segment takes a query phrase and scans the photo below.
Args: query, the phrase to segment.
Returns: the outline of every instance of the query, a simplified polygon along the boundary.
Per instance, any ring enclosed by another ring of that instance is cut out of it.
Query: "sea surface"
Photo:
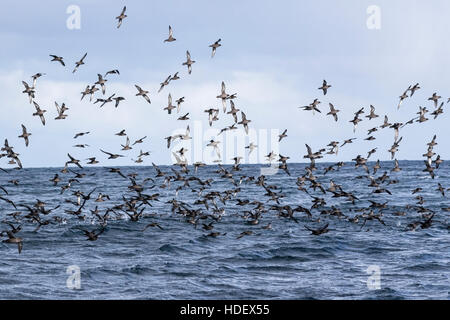
[[[347,162],[341,169],[323,174],[323,169],[331,164],[318,164],[314,173],[326,189],[330,179],[359,198],[354,205],[345,198],[332,198],[332,193],[309,190],[312,195],[324,198],[328,204],[312,211],[314,220],[320,217],[320,222],[314,222],[303,213],[293,214],[299,221],[277,216],[277,211],[268,209],[277,204],[265,195],[266,191],[254,182],[244,181],[236,186],[216,172],[217,166],[200,167],[196,174],[191,166],[188,176],[214,180],[203,192],[242,189],[224,204],[218,200],[216,205],[226,210],[212,230],[226,234],[211,238],[201,224],[213,221],[209,218],[194,225],[186,222],[186,217],[171,211],[169,200],[173,198],[212,214],[211,203],[208,211],[203,205],[193,205],[200,196],[187,187],[174,191],[185,182],[172,181],[169,187],[161,188],[165,178],[156,178],[154,167],[121,167],[123,174],[138,173],[136,181],[141,184],[144,178],[154,178],[145,183],[144,194],[160,194],[159,201],[151,201],[151,206],[146,206],[142,218],[135,223],[124,216],[114,215],[97,241],[88,241],[80,228],[94,230],[100,226],[90,213],[97,205],[102,214],[108,208],[123,202],[122,197],[129,198],[136,194],[128,189],[130,181],[102,167],[84,169],[85,176],[60,195],[61,188],[74,174],[60,174],[61,168],[10,170],[6,173],[0,172],[0,185],[7,189],[9,196],[0,190],[0,195],[19,203],[33,206],[37,198],[46,203],[45,209],[62,206],[41,219],[53,221],[34,232],[38,224],[22,217],[20,224],[7,214],[20,210],[24,216],[29,211],[24,207],[15,208],[0,200],[0,219],[23,225],[17,236],[23,238],[23,251],[19,254],[16,244],[0,243],[0,299],[449,299],[450,285],[450,258],[449,213],[441,209],[450,207],[449,190],[444,197],[436,189],[439,181],[445,189],[450,188],[450,165],[444,161],[433,180],[425,171],[423,161],[400,161],[401,172],[391,172],[393,162],[383,162],[375,178],[387,171],[391,180],[398,179],[398,183],[382,185],[392,193],[373,194],[364,170]],[[297,189],[296,179],[305,172],[306,164],[289,164],[290,177],[283,171],[266,177],[267,185],[276,185],[284,197],[280,199],[280,205],[312,207],[311,197]],[[321,210],[336,206],[348,217],[356,215],[356,209],[370,206],[369,199],[381,203],[389,200],[388,207],[382,211],[385,226],[376,220],[351,224],[346,218],[321,214]],[[435,212],[431,228],[408,231],[407,224],[425,219],[412,206],[416,206],[416,195],[422,195],[424,202],[422,206]],[[249,225],[243,217],[244,212],[255,208],[254,204],[237,206],[237,199],[263,202],[266,209],[257,225]],[[64,200],[77,201],[72,192],[79,190],[86,194],[95,189],[92,196],[83,209],[84,220],[63,211],[78,208]],[[232,173],[238,184],[240,175],[259,177],[262,165],[241,165],[241,171]],[[304,226],[319,227],[329,222],[329,232],[318,236],[312,235]],[[79,289],[73,288],[74,284],[68,270],[80,269]],[[62,181],[55,187],[49,180],[58,172]],[[95,202],[99,192],[109,195],[111,200]],[[151,226],[143,232],[143,227],[152,222],[158,222],[164,230]],[[170,175],[174,175],[170,167],[160,166],[161,170]],[[240,232],[250,230],[254,233],[237,239]],[[406,216],[393,216],[393,211],[406,211]],[[412,196],[411,191],[420,185],[422,192]],[[271,231],[261,228],[269,222],[273,225]],[[199,183],[190,180],[191,187],[198,190]],[[66,220],[61,223],[54,222],[56,215]],[[1,223],[0,230],[9,230],[8,224]],[[8,183],[12,179],[20,180],[18,186]],[[81,172],[76,166],[72,171]]]

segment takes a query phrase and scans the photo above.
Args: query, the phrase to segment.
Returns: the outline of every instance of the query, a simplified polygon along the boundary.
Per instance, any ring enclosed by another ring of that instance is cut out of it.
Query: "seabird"
[[[325,95],[327,94],[327,90],[333,86],[329,85],[328,85],[326,80],[323,80],[323,82],[322,86],[317,89],[322,90],[323,90],[323,94]]]
[[[256,145],[252,142],[247,146],[244,148],[249,149],[249,156],[253,150],[257,148],[257,145]]]
[[[122,101],[126,99],[123,97],[115,97],[111,99],[115,100],[115,107],[116,109],[119,105],[120,101]]]
[[[410,85],[403,93],[399,98],[400,98],[398,105],[398,109],[399,109],[404,99],[408,98],[408,94],[407,96],[408,91],[412,88],[411,87]]]
[[[278,143],[279,142],[284,138],[288,136],[287,135],[286,132],[287,134],[287,129],[285,129],[282,134],[281,134],[277,137],[279,137]]]
[[[54,120],[61,120],[65,119],[68,115],[64,114],[65,110],[66,111],[70,109],[65,106],[65,103],[62,103],[61,108],[57,102],[55,102],[55,105],[57,110],[58,116],[54,118],[56,119]]]
[[[231,110],[226,113],[228,114],[232,114],[233,118],[236,124],[238,121],[237,113],[241,110],[236,108],[235,109],[235,105],[233,101],[234,100],[230,100],[230,102]]]
[[[22,84],[23,84],[25,88],[22,92],[23,93],[27,93],[28,95],[30,104],[31,104],[35,96],[34,94],[35,92],[34,86],[32,87],[29,86],[27,82],[23,81],[22,80]]]
[[[80,160],[78,160],[73,157],[68,153],[67,156],[69,157],[70,161],[67,161],[65,165],[67,166],[69,164],[74,164],[78,166],[78,167],[82,169],[82,166],[80,164]]]
[[[160,84],[160,90],[159,88],[158,93],[166,86],[170,83],[171,79],[171,75],[170,75],[161,83]]]
[[[353,142],[353,140],[355,140],[358,138],[349,138],[351,139],[346,139],[340,147],[342,147],[347,144],[349,144]]]
[[[133,144],[133,145],[143,143],[143,141],[148,137],[146,136],[145,136],[141,138],[136,140]]]
[[[312,229],[305,225],[305,228],[310,231],[311,231],[311,234],[316,235],[320,235],[329,232],[328,225],[329,225],[327,222],[327,224],[320,228],[316,229]]]
[[[81,133],[76,133],[73,139],[77,139],[78,137],[86,135],[90,133],[91,132],[79,132]]]
[[[241,111],[241,116],[242,120],[239,122],[238,123],[238,124],[242,124],[244,127],[246,134],[248,134],[248,123],[249,123],[252,121],[247,119],[245,113]]]
[[[127,15],[125,15],[126,7],[127,6],[124,6],[120,15],[115,18],[118,19],[118,23],[117,28],[119,28],[121,26],[123,19],[127,17]]]
[[[212,138],[212,141],[211,139],[207,145],[209,147],[213,147],[217,154],[220,159],[221,155],[220,157],[220,151],[218,147],[218,143],[219,145],[220,141],[214,141]]]
[[[87,53],[85,53],[81,59],[75,63],[76,65],[73,71],[71,72],[74,73],[75,73],[79,67],[80,66],[84,64],[85,64],[84,61],[85,57],[86,59]]]
[[[31,76],[31,77],[33,81],[33,88],[37,87],[36,86],[36,83],[37,79],[44,75],[47,75],[44,73],[37,73]]]
[[[122,151],[130,150],[133,148],[130,145],[130,140],[128,136],[126,138],[126,144],[124,145],[120,145],[122,146],[122,150],[121,148]]]
[[[120,74],[119,70],[115,69],[109,71],[107,71],[104,76],[105,79],[107,75],[110,74],[116,74],[120,75]]]
[[[376,113],[375,115],[375,107],[372,105],[370,105],[370,114],[365,117],[369,119],[369,120],[379,117]]]
[[[144,231],[150,227],[156,227],[160,229],[160,230],[164,230],[158,223],[154,222],[147,224],[142,231]]]
[[[316,111],[320,113],[322,112],[317,108],[318,104],[322,103],[317,99],[313,99],[315,100],[310,104],[307,106],[303,106],[298,108],[302,108],[307,111],[313,111],[313,116],[315,112]]]
[[[434,102],[434,106],[437,107],[438,105],[438,100],[442,97],[438,95],[437,95],[436,91],[430,98],[427,99],[430,100]]]
[[[177,104],[177,113],[179,113],[181,104],[182,103],[183,103],[185,98],[184,96],[180,98],[175,101]]]
[[[63,60],[63,57],[61,57],[54,55],[49,55],[52,57],[51,61],[56,61],[60,62],[64,67],[65,65],[65,64]]]
[[[216,98],[221,99],[223,108],[223,112],[226,113],[226,100],[228,96],[227,92],[226,94],[226,89],[225,84],[222,80],[221,87],[221,94],[216,97]]]
[[[15,237],[13,232],[9,231],[7,231],[8,239],[2,241],[5,243],[17,243],[18,247],[18,251],[20,255],[21,252],[23,247],[23,242],[22,238],[16,237]]]
[[[172,42],[177,40],[173,37],[173,31],[171,26],[169,24],[169,37],[163,41],[166,42]]]
[[[106,89],[105,84],[108,80],[103,78],[104,77],[100,74],[96,74],[98,75],[98,79],[95,83],[97,86],[97,84],[101,86],[102,90],[102,93],[104,96],[105,92]]]
[[[32,134],[27,132],[27,129],[26,128],[22,123],[21,127],[22,125],[22,134],[19,136],[17,137],[22,138],[25,140],[25,144],[27,148],[29,144],[29,136],[33,135]]]
[[[104,151],[100,149],[100,151],[108,155],[109,155],[108,159],[115,159],[120,157],[124,157],[123,155],[115,154]]]
[[[212,48],[212,52],[211,57],[212,59],[215,55],[216,51],[217,48],[221,46],[220,41],[221,43],[221,39],[216,40],[213,44],[212,44],[208,46]]]
[[[187,59],[186,62],[183,62],[182,65],[186,65],[188,68],[188,73],[191,74],[192,70],[192,63],[193,65],[196,61],[191,60],[191,56],[189,51],[186,51],[186,55]]]
[[[176,108],[172,103],[172,97],[170,93],[169,92],[168,99],[168,105],[162,110],[167,110],[169,115],[170,113],[171,115],[172,110]]]
[[[97,164],[100,162],[96,160],[96,157],[92,157],[85,160],[89,160],[90,161],[86,164],[92,164],[90,165]]]
[[[334,106],[331,102],[330,104],[329,102],[330,112],[327,113],[327,115],[331,115],[333,116],[335,121],[337,122],[338,120],[338,118],[337,114],[340,110],[334,108]]]
[[[124,129],[119,132],[114,135],[121,136],[126,136],[125,129]]]
[[[421,87],[420,88],[419,83],[416,83],[410,90],[411,92],[411,96],[410,94],[411,98],[415,92],[416,91],[420,89]]]
[[[141,96],[149,103],[151,103],[150,99],[147,94],[150,92],[145,90],[144,90],[140,87],[137,85],[134,86],[137,88],[138,92],[136,95],[137,96]]]
[[[84,229],[79,228],[84,234],[87,238],[86,240],[91,241],[95,241],[99,238],[97,237],[102,234],[105,230],[105,228],[101,228],[100,230],[89,231]]]
[[[45,119],[44,114],[46,111],[47,110],[42,110],[38,104],[34,101],[33,100],[34,107],[35,105],[36,112],[32,114],[34,115],[32,116],[39,116],[42,123],[45,127]]]
[[[187,120],[191,119],[188,117],[189,113],[186,113],[185,115],[178,118],[177,120],[183,120],[181,121],[185,120]]]

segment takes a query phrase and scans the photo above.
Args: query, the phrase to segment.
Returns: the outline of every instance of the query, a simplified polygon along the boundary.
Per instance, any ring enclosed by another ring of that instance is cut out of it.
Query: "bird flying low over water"
[[[22,238],[16,237],[13,232],[9,231],[7,231],[8,239],[2,241],[5,243],[14,243],[18,245],[18,253],[20,254],[22,251],[23,246],[23,242]]]
[[[329,232],[328,225],[328,223],[322,227],[317,229],[313,229],[305,225],[305,229],[309,230],[314,235],[320,235]]]
[[[90,241],[94,241],[98,240],[98,238],[105,230],[105,228],[102,228],[98,230],[95,230],[91,231],[79,228],[84,234],[87,238],[86,240]]]
[[[115,159],[120,157],[124,157],[123,155],[115,154],[108,152],[104,151],[100,149],[100,151],[108,155],[109,156],[108,159]]]

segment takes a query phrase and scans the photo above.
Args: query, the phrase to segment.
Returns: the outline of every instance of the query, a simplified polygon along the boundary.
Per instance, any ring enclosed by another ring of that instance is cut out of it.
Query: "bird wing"
[[[108,155],[112,156],[113,154],[102,150],[101,148],[100,151]]]
[[[307,149],[308,155],[312,155],[312,151],[310,147],[310,145],[309,147],[306,143],[305,145]]]

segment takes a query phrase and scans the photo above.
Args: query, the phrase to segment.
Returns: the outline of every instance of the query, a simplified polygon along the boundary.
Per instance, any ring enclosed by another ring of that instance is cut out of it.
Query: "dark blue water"
[[[238,186],[242,190],[224,204],[216,197],[216,207],[226,209],[212,231],[226,233],[217,237],[206,236],[210,231],[203,230],[201,223],[210,223],[211,218],[199,221],[198,227],[186,222],[187,218],[171,211],[171,204],[165,202],[174,198],[212,215],[212,203],[207,211],[203,205],[193,205],[199,196],[186,187],[175,196],[175,190],[185,182],[172,181],[169,187],[160,188],[165,178],[145,182],[144,194],[160,194],[159,201],[150,201],[152,206],[146,206],[142,218],[136,222],[130,221],[127,216],[111,214],[103,234],[95,241],[89,241],[78,228],[93,230],[100,226],[89,210],[98,205],[101,215],[108,208],[123,203],[122,196],[129,198],[136,194],[127,188],[131,183],[116,173],[109,173],[106,168],[92,168],[83,170],[87,175],[60,196],[60,188],[73,174],[60,174],[62,180],[56,188],[49,180],[61,169],[27,169],[0,174],[0,185],[5,187],[10,195],[1,194],[17,204],[33,205],[37,199],[46,202],[45,209],[62,206],[48,215],[41,215],[43,220],[53,221],[34,232],[38,224],[22,217],[29,212],[23,206],[16,209],[0,200],[0,217],[19,225],[9,213],[21,210],[22,218],[18,217],[23,228],[16,236],[23,238],[23,250],[20,255],[15,244],[0,243],[0,299],[382,299],[448,299],[450,288],[450,240],[448,228],[448,213],[441,208],[450,207],[448,195],[444,197],[436,190],[438,181],[446,188],[450,187],[450,166],[445,163],[440,166],[433,181],[425,172],[423,162],[399,162],[403,169],[400,173],[389,172],[394,163],[385,162],[374,177],[379,177],[386,170],[398,184],[383,184],[392,194],[373,194],[367,178],[357,178],[365,173],[363,169],[354,170],[354,164],[348,163],[338,171],[322,174],[326,164],[319,164],[315,174],[326,189],[330,179],[359,198],[354,204],[343,198],[331,198],[332,193],[309,190],[312,195],[325,198],[327,205],[311,210],[313,219],[298,211],[294,215],[298,221],[279,216],[270,207],[276,203],[265,196],[266,190],[252,182],[245,181]],[[266,178],[267,185],[277,185],[284,197],[280,199],[280,205],[312,207],[311,197],[297,189],[296,178],[304,173],[304,164],[290,164],[291,178],[282,171]],[[370,206],[369,199],[381,203],[389,200],[388,207],[382,210],[384,225],[375,220],[353,223],[344,218],[319,213],[334,204],[345,216],[354,217],[356,209]],[[197,175],[192,169],[187,176],[196,176],[203,180],[213,177],[213,183],[202,192],[231,190],[235,188],[228,178],[221,178],[215,166],[199,168]],[[406,232],[408,223],[425,220],[420,212],[406,205],[416,206],[416,195],[421,195],[425,201],[422,206],[436,213],[430,228]],[[259,225],[249,225],[242,216],[245,211],[253,209],[255,204],[237,206],[235,198],[261,201],[268,211],[263,213]],[[97,188],[83,209],[84,220],[63,211],[78,209],[74,204],[66,203],[66,199],[77,201],[74,191],[89,192]],[[81,272],[81,289],[69,289],[66,284],[68,266],[77,265]],[[156,174],[152,167],[128,167],[121,169],[124,174],[137,173],[137,183]],[[236,183],[241,175],[260,176],[260,165],[243,165],[241,171],[234,173]],[[368,266],[379,268],[379,287],[368,287]],[[329,222],[330,232],[318,236],[311,235],[303,225],[317,227]],[[95,202],[99,192],[110,195],[111,201]],[[164,230],[153,227],[141,231],[150,222],[158,222]],[[419,186],[424,189],[420,194],[412,195],[411,190]],[[253,234],[237,239],[240,232],[251,230]],[[13,178],[20,180],[18,187],[7,182]],[[406,216],[394,216],[393,211],[406,211]],[[199,183],[190,180],[191,188],[198,190]],[[261,228],[269,222],[273,225],[271,231]],[[65,218],[64,222],[55,222],[56,215]],[[173,175],[169,167],[160,167],[165,172]],[[9,230],[8,225],[1,223],[1,230]],[[321,217],[318,223],[311,221]]]

